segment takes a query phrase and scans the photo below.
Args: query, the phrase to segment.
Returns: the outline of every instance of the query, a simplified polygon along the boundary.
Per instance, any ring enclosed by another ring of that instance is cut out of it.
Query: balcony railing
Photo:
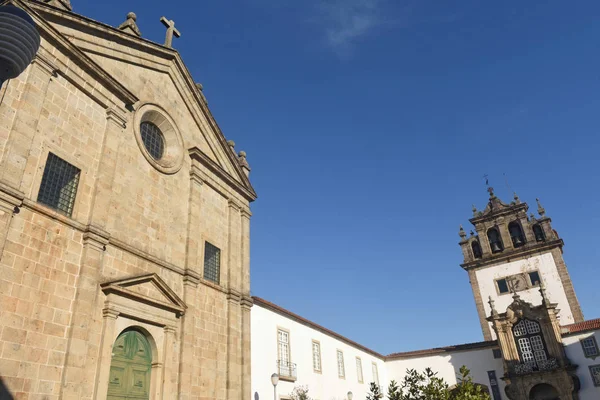
[[[297,373],[296,364],[286,361],[281,360],[277,360],[277,368],[278,374],[282,380],[286,380],[295,381],[297,377]]]
[[[556,369],[560,367],[558,362],[556,358],[551,358],[546,360],[528,363],[520,363],[513,365],[512,372],[516,375],[522,375],[540,371],[548,371]]]

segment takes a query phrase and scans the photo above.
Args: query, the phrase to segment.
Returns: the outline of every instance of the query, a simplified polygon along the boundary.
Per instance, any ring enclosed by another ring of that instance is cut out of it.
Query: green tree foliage
[[[469,370],[465,366],[461,366],[458,378],[458,384],[451,390],[446,382],[434,372],[430,368],[426,368],[423,372],[419,372],[414,369],[408,369],[406,374],[400,385],[395,381],[391,381],[388,390],[388,396],[389,400],[491,400],[489,395],[485,393],[482,387],[473,383]],[[377,399],[368,396],[366,400],[373,400]]]
[[[370,385],[370,390],[368,394],[367,395],[367,400],[378,400],[383,398],[383,394],[381,393],[380,388],[375,382],[371,382]]]
[[[289,396],[293,400],[312,400],[310,396],[308,394],[309,391],[308,386],[295,386],[292,392]]]

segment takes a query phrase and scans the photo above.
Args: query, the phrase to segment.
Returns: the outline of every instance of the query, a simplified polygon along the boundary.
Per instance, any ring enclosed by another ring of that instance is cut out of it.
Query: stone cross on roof
[[[180,33],[175,27],[175,23],[173,20],[169,20],[165,17],[163,16],[160,20],[167,28],[166,38],[165,41],[164,46],[167,47],[172,48],[172,44],[173,36],[177,37],[178,39],[181,35]]]

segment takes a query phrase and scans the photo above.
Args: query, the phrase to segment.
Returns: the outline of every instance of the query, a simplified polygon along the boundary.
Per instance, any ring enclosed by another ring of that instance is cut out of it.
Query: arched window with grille
[[[471,244],[473,255],[476,259],[482,258],[482,250],[478,240],[474,240]]]
[[[487,233],[488,238],[490,246],[492,253],[498,253],[503,251],[504,247],[501,238],[500,234],[497,228],[490,228]]]
[[[536,241],[537,242],[541,242],[545,241],[545,236],[543,230],[539,224],[535,224],[534,226],[533,224],[533,230]]]
[[[523,319],[513,327],[513,332],[517,346],[521,362],[526,364],[534,370],[544,370],[548,362],[548,355],[546,346],[542,334],[540,325],[538,322],[526,319]]]
[[[521,225],[516,221],[512,221],[514,222],[509,223],[508,227],[510,236],[513,244],[513,247],[517,248],[523,246],[525,243],[525,239]]]

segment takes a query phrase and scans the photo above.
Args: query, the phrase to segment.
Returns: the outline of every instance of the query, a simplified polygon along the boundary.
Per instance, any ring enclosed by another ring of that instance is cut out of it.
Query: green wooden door
[[[108,400],[143,399],[149,399],[151,367],[152,357],[150,345],[146,337],[137,331],[132,330],[121,333],[115,342],[112,352],[112,358],[109,377]]]

